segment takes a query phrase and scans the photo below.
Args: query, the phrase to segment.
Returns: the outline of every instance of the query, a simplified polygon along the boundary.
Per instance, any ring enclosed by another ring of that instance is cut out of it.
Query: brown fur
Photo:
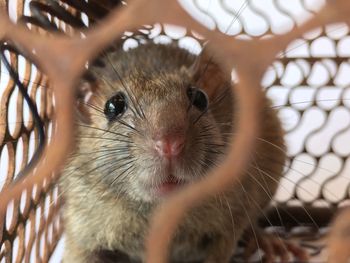
[[[160,175],[164,174],[162,161],[149,153],[153,135],[158,132],[173,130],[178,130],[186,134],[186,144],[184,153],[174,173],[190,183],[200,179],[207,171],[220,162],[229,143],[228,139],[235,130],[235,125],[231,123],[231,115],[239,113],[229,91],[220,102],[215,103],[216,98],[228,87],[229,77],[225,77],[218,67],[211,63],[208,72],[203,71],[208,62],[200,62],[194,73],[191,66],[197,57],[171,45],[166,46],[151,44],[146,44],[128,52],[117,52],[105,60],[106,67],[102,69],[95,68],[94,72],[98,79],[98,93],[89,101],[95,108],[87,108],[91,115],[91,126],[101,129],[108,129],[111,133],[84,126],[78,126],[77,133],[78,146],[62,176],[61,187],[66,201],[64,211],[66,238],[64,262],[129,262],[125,257],[117,256],[117,251],[128,254],[130,262],[142,262],[144,254],[144,240],[147,230],[150,213],[159,200],[142,188],[150,182],[162,180]],[[263,112],[261,112],[262,124],[261,137],[257,141],[257,148],[250,165],[240,183],[228,191],[213,198],[190,212],[180,226],[173,241],[170,255],[172,262],[228,262],[234,248],[244,229],[253,225],[271,199],[282,173],[285,156],[282,130],[275,111],[271,109],[269,100],[265,98]],[[124,89],[122,84],[127,86],[136,103],[141,106],[145,119],[136,117],[130,110],[121,118],[141,132],[136,132],[117,122],[108,125],[106,118],[96,108],[103,110],[105,101],[118,91]],[[198,110],[192,108],[188,111],[188,100],[186,92],[188,84],[197,85],[211,94],[209,99],[213,106],[193,125],[199,114]],[[123,81],[121,84],[113,69],[108,61],[112,61]],[[199,134],[209,125],[210,129],[200,141]],[[212,92],[212,85],[218,85],[220,92]],[[133,162],[122,168],[117,163]],[[105,148],[109,150],[110,155],[103,157]],[[125,142],[115,142],[115,138],[124,138]],[[116,133],[122,134],[127,137],[122,137]],[[134,166],[125,171],[130,165]],[[195,81],[196,76],[201,78]]]

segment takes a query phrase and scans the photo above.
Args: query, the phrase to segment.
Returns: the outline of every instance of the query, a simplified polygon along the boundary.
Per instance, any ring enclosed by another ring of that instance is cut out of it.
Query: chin
[[[158,203],[162,201],[167,199],[170,195],[180,190],[184,185],[182,182],[181,184],[175,183],[164,183],[158,186],[149,186],[147,187],[143,185],[136,190],[136,188],[133,192],[132,196],[135,200],[150,203]]]
[[[138,186],[134,187],[132,191],[129,190],[127,195],[132,199],[138,202],[152,203],[156,203],[160,200],[155,191],[148,187],[145,187],[143,184],[142,186]]]

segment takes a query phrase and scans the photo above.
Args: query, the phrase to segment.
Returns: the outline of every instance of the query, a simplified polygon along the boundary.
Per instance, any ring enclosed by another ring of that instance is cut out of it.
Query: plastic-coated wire
[[[52,18],[56,18],[79,31],[88,28],[79,17],[73,15],[60,4],[65,3],[71,7],[80,10],[90,18],[89,23],[93,24],[94,19],[100,19],[108,14],[109,9],[122,4],[120,0],[105,0],[100,6],[97,1],[92,1],[88,2],[77,0],[63,0],[59,1],[55,0],[50,0],[42,1],[34,0],[29,2],[29,7],[31,12],[30,16],[22,15],[18,20],[18,22],[28,25],[33,25],[39,27],[48,32],[52,32],[64,34],[65,32],[54,23]],[[91,72],[86,71],[81,78],[89,82],[93,82],[95,79]],[[105,67],[104,62],[98,58],[91,62],[94,66],[101,67]],[[52,19],[48,19],[50,15]]]
[[[36,165],[42,154],[45,146],[46,141],[46,137],[44,129],[44,124],[40,117],[36,104],[32,100],[29,95],[26,89],[20,80],[19,76],[17,71],[13,69],[10,63],[6,57],[5,52],[8,48],[7,49],[8,45],[2,42],[1,41],[0,52],[0,57],[9,74],[21,93],[29,108],[32,114],[34,120],[35,126],[38,132],[39,141],[38,146],[31,159],[24,169],[18,173],[15,177],[14,182],[16,182],[23,177]]]
[[[43,152],[46,141],[46,135],[44,129],[44,124],[39,115],[35,102],[33,102],[24,86],[20,80],[18,72],[12,67],[5,55],[5,51],[8,50],[14,51],[17,55],[21,53],[16,50],[3,41],[0,41],[0,58],[13,81],[20,91],[29,108],[34,120],[35,126],[38,132],[39,141],[38,146],[29,162],[15,177],[13,184],[30,172],[33,169],[39,160]],[[34,1],[30,2],[30,9],[32,14],[29,17],[24,15],[18,21],[25,24],[33,24],[49,31],[60,32],[60,31],[54,23],[49,20],[47,14],[50,14],[61,19],[67,23],[78,28],[84,28],[85,26],[82,21],[73,16],[62,8],[56,1],[49,0],[48,2],[42,3],[38,1]],[[96,8],[90,10],[92,13],[97,12],[96,16],[98,17],[107,14],[107,11],[98,13],[97,11],[102,11]],[[79,4],[80,7],[79,1],[71,0],[67,0],[68,3],[73,4]],[[87,73],[83,76],[88,79]],[[115,1],[115,5],[121,1]]]
[[[44,124],[40,117],[37,107],[28,94],[26,89],[20,80],[18,72],[12,67],[5,55],[5,51],[8,50],[14,51],[17,55],[21,53],[16,50],[3,41],[0,41],[0,58],[13,81],[20,91],[29,108],[34,120],[35,126],[39,135],[39,141],[38,146],[28,164],[15,176],[14,183],[25,176],[30,170],[34,168],[41,156],[45,147],[46,139],[44,128]],[[86,27],[82,21],[65,10],[59,5],[57,1],[51,0],[47,0],[46,2],[32,1],[30,4],[31,16],[23,16],[19,18],[19,22],[26,24],[33,24],[49,31],[60,32],[60,30],[53,22],[49,20],[47,14],[57,17],[68,24],[76,28],[84,28]],[[96,18],[100,18],[104,16],[108,13],[108,10],[93,3],[94,8],[92,8],[84,2],[73,0],[64,0],[61,2],[65,2],[74,7],[84,7],[83,10],[88,11],[89,14]],[[109,5],[114,6],[120,4],[121,0],[110,0]],[[84,74],[83,79],[90,79],[89,74]]]

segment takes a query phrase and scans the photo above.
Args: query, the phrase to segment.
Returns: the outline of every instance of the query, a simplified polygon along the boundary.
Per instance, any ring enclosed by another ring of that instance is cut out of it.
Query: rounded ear
[[[76,110],[76,116],[79,121],[83,122],[88,124],[91,123],[91,119],[89,113],[87,104],[88,105],[89,104],[94,91],[96,90],[96,84],[97,83],[84,80],[82,80],[79,84],[77,91]]]
[[[231,76],[227,76],[217,63],[215,63],[214,55],[210,53],[204,48],[201,53],[196,59],[193,64],[190,68],[191,72],[196,84],[200,88],[204,90],[207,94],[210,100],[214,100],[218,95],[222,93],[223,89],[227,88],[227,86],[231,81]]]

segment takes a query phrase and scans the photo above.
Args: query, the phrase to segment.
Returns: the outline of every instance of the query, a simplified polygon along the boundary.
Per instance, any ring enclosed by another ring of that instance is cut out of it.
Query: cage
[[[312,262],[319,262],[326,259],[324,238],[333,217],[340,207],[345,206],[349,198],[349,170],[348,161],[349,151],[347,145],[350,128],[348,93],[349,47],[349,27],[339,14],[339,21],[316,27],[295,39],[277,55],[274,61],[265,71],[262,84],[278,109],[286,132],[289,159],[286,165],[284,178],[266,216],[258,223],[267,230],[275,232],[287,239],[295,240],[310,252]],[[55,112],[55,101],[52,94],[50,78],[31,59],[26,57],[11,41],[3,41],[0,83],[1,113],[0,141],[1,145],[0,166],[1,190],[19,180],[27,167],[36,163],[36,155],[42,151],[41,134],[44,130],[48,143],[54,134],[51,120]],[[19,199],[8,203],[6,212],[2,214],[0,259],[4,262],[57,262],[52,256],[63,233],[60,211],[62,202],[57,183],[58,174],[54,173],[42,182],[24,190]],[[238,39],[269,39],[276,35],[280,36],[300,27],[308,19],[319,16],[319,12],[326,3],[322,1],[301,0],[289,1],[252,1],[195,1],[181,1],[182,6],[196,19],[209,28]],[[127,3],[118,0],[88,1],[63,0],[57,1],[23,0],[5,0],[0,2],[0,8],[10,15],[11,19],[23,23],[29,30],[48,36],[53,32],[71,36],[77,33],[84,37],[83,30],[99,22],[106,17],[113,8],[122,8]],[[176,42],[180,46],[199,53],[204,40],[200,35],[183,28],[159,23],[146,26],[135,32],[125,32],[123,41],[125,49],[136,47],[145,38],[151,38],[158,43]],[[36,124],[36,119],[25,95],[37,106],[42,126]],[[239,254],[235,260],[240,261]]]

